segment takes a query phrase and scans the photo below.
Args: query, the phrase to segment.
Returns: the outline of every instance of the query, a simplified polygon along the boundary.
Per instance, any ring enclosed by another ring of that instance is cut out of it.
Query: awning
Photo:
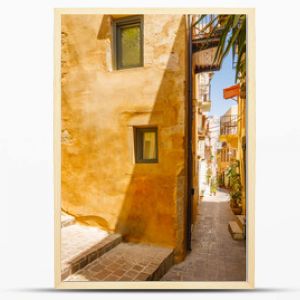
[[[215,61],[215,57],[217,49],[216,45],[215,47],[208,48],[203,50],[198,50],[193,53],[193,57],[192,58],[193,60],[194,70],[196,74],[198,73],[216,71],[220,70],[220,59],[217,60],[219,61]]]
[[[223,89],[223,95],[224,99],[230,99],[234,97],[238,97],[240,94],[240,84],[236,84],[236,85],[231,86],[227,88]]]

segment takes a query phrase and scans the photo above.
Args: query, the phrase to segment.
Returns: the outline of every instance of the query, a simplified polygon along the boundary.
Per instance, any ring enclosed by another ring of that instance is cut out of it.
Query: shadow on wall
[[[105,39],[109,37],[110,28],[109,27],[111,17],[108,15],[103,15],[100,26],[97,37],[98,41],[99,40]]]
[[[175,256],[183,256],[184,249],[185,209],[185,156],[185,109],[186,102],[185,71],[181,69],[185,67],[186,56],[185,49],[185,17],[182,16],[179,24],[171,51],[162,78],[150,116],[148,124],[140,124],[158,127],[159,162],[154,164],[135,164],[115,229],[122,234],[125,240],[136,242],[147,242],[176,248]],[[161,35],[168,34],[168,22],[163,26]]]
[[[101,228],[102,229],[108,229],[107,231],[109,231],[109,226],[108,222],[103,218],[99,216],[91,215],[87,215],[83,216],[71,214],[70,212],[66,211],[62,208],[60,210],[66,214],[70,215],[75,218],[77,219],[75,220],[82,224],[90,226],[96,226]]]
[[[156,33],[148,32],[160,41],[157,45],[148,39],[145,51],[153,46],[153,56],[157,60],[152,65],[147,61],[144,68],[115,72],[111,68],[112,49],[108,49],[112,41],[110,16],[102,16],[101,21],[93,16],[77,16],[66,17],[63,23],[66,29],[62,39],[67,41],[62,43],[63,61],[62,70],[65,75],[62,79],[62,139],[62,188],[63,210],[75,216],[77,220],[87,224],[95,225],[120,232],[127,241],[150,243],[162,245],[174,248],[176,257],[184,257],[186,202],[185,134],[186,114],[186,25],[184,16],[164,17],[162,24],[156,24]],[[151,164],[132,163],[126,153],[129,143],[133,145],[133,126],[158,126],[158,146],[159,162]],[[112,105],[107,104],[106,99],[113,101]],[[132,138],[126,138],[131,130]],[[144,120],[137,125],[135,120]],[[133,89],[142,86],[138,92]],[[110,82],[113,89],[107,86]],[[98,43],[94,42],[96,35]]]

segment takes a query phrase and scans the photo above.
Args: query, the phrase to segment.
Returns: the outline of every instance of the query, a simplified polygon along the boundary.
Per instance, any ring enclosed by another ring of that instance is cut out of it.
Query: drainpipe
[[[187,41],[188,45],[187,44],[188,52],[188,76],[187,80],[188,88],[188,113],[187,118],[188,122],[187,127],[187,152],[188,150],[187,157],[187,223],[186,232],[187,240],[186,238],[187,243],[186,245],[187,251],[191,251],[191,237],[192,215],[192,204],[194,191],[193,186],[193,164],[192,141],[193,114],[192,91],[192,48],[192,30],[191,21],[192,23],[191,15],[188,15],[187,18],[188,37]]]

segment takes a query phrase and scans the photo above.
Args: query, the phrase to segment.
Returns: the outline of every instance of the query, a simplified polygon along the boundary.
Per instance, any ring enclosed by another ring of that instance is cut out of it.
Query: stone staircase
[[[65,281],[157,281],[170,269],[173,264],[173,249],[141,244],[127,243],[120,243],[120,244],[75,273],[68,277]]]
[[[238,240],[242,240],[246,238],[246,217],[243,215],[237,215],[236,217],[236,221],[230,221],[228,225],[229,232],[230,232],[233,239]]]
[[[122,238],[120,234],[110,234],[96,227],[86,226],[76,223],[75,219],[71,216],[64,214],[61,219],[61,279],[64,281],[138,281],[159,280],[169,269],[173,264],[173,249],[155,246],[122,242]]]

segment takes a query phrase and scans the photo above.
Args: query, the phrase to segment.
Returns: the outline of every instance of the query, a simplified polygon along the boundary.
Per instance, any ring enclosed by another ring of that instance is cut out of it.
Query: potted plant
[[[230,204],[231,208],[235,215],[236,214],[241,214],[242,210],[241,204],[242,192],[242,188],[239,171],[239,162],[240,161],[236,160],[231,163],[231,164],[228,170],[227,175],[229,178],[230,183],[229,187],[230,191]]]

